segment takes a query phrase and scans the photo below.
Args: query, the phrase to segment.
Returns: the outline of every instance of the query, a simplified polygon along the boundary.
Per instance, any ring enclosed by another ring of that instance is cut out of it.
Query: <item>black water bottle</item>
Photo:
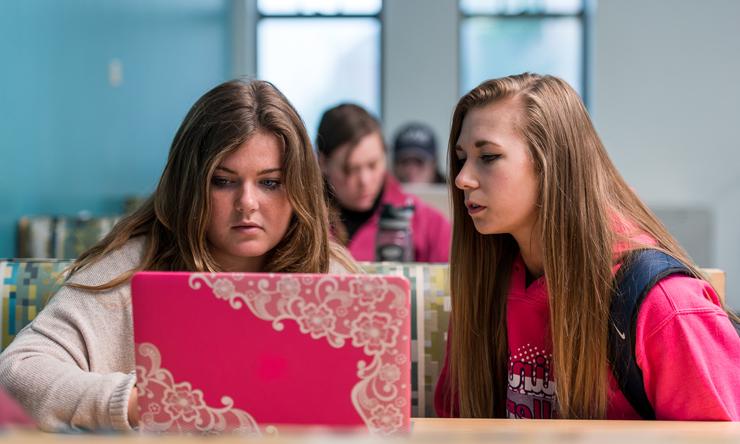
[[[411,225],[411,220],[415,209],[412,200],[403,205],[398,207],[388,204],[384,205],[381,211],[376,241],[376,252],[375,257],[376,261],[411,262],[415,261]]]

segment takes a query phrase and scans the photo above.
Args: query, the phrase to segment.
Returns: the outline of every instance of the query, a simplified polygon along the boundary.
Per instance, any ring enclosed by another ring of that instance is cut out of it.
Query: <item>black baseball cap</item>
[[[394,145],[394,159],[397,161],[403,158],[410,157],[420,158],[425,160],[432,159],[436,159],[437,151],[436,139],[433,130],[427,125],[419,123],[411,123],[402,127],[396,134]]]

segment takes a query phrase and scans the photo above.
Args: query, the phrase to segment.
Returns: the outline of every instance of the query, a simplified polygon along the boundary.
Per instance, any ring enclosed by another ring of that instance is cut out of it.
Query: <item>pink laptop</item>
[[[372,432],[387,434],[408,430],[411,402],[409,282],[403,277],[371,275],[188,273],[141,272],[134,276],[131,285],[139,411],[142,430],[153,432],[219,433],[224,431],[260,435],[280,433],[281,427],[316,425],[343,428],[365,427]]]

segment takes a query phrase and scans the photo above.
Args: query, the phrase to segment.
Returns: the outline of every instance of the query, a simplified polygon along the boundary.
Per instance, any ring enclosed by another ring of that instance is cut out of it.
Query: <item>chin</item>
[[[355,205],[353,209],[354,211],[361,212],[367,211],[371,209],[372,207],[373,202],[368,202],[370,203],[364,203],[359,205]]]
[[[491,226],[484,223],[475,223],[474,221],[474,225],[476,230],[479,234],[485,235],[496,234],[501,234],[500,230],[495,229],[495,227],[491,227]]]
[[[236,257],[245,258],[254,258],[263,256],[270,250],[267,248],[255,247],[253,246],[248,248],[239,248],[229,252],[232,256]]]

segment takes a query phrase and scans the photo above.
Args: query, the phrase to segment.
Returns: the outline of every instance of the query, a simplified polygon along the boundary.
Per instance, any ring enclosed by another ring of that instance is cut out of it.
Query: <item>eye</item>
[[[497,154],[484,154],[480,156],[480,158],[485,164],[491,163],[501,157],[501,155]]]
[[[264,187],[270,190],[274,190],[277,189],[282,185],[280,181],[276,179],[264,179],[259,182],[264,186]]]
[[[355,166],[351,167],[348,167],[345,171],[345,176],[349,178],[350,177],[352,177],[358,175],[361,170],[359,167]]]
[[[235,184],[235,181],[229,179],[229,178],[218,176],[214,176],[211,180],[212,185],[217,188],[224,188],[231,185]]]

